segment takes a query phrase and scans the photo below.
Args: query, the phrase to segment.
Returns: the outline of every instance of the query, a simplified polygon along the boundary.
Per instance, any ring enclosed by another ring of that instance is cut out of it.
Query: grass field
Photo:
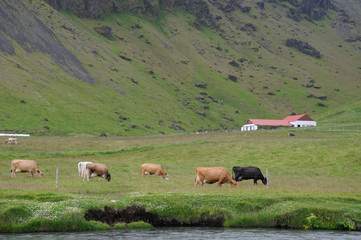
[[[176,217],[186,221],[206,216],[223,215],[225,219],[224,226],[243,227],[276,227],[328,229],[360,229],[361,215],[361,133],[346,131],[319,131],[314,130],[292,130],[296,137],[289,137],[286,130],[263,131],[255,132],[213,133],[194,135],[151,136],[133,137],[33,137],[21,138],[17,145],[0,145],[0,206],[0,231],[5,232],[32,231],[53,231],[107,229],[112,228],[104,224],[84,221],[83,215],[90,208],[102,209],[105,205],[120,208],[134,204],[143,206],[163,217]],[[227,183],[219,190],[215,184],[194,189],[195,170],[196,166],[224,166],[230,171],[233,165],[248,166],[258,166],[265,175],[268,168],[270,182],[269,189],[260,182],[256,187],[251,180],[240,182],[238,189],[232,189]],[[112,181],[92,179],[88,182],[83,182],[76,171],[78,161],[88,161],[106,163],[112,176]],[[12,179],[10,175],[10,161],[15,158],[36,160],[45,175],[45,179],[31,178],[23,173]],[[157,180],[155,176],[147,176],[144,181],[140,175],[140,167],[141,163],[158,163],[163,165],[169,176],[169,181]],[[56,166],[59,166],[59,189],[56,188]]]

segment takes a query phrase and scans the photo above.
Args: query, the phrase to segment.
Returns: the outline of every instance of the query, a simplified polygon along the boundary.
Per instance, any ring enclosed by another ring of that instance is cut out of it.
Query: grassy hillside
[[[360,133],[345,131],[337,132],[298,130],[295,137],[288,137],[287,132],[283,130],[243,133],[219,133],[182,136],[112,137],[108,138],[88,137],[30,137],[21,139],[18,145],[0,145],[0,166],[4,171],[0,171],[0,202],[2,206],[0,213],[0,232],[29,231],[58,231],[108,229],[111,227],[94,222],[87,222],[84,218],[85,212],[90,209],[103,209],[105,205],[120,209],[135,204],[142,206],[164,218],[173,217],[187,222],[224,216],[223,226],[244,227],[274,227],[324,229],[360,229],[360,190],[361,170]],[[255,187],[252,180],[239,182],[239,187],[234,189],[225,183],[219,190],[215,184],[194,188],[195,168],[199,166],[224,166],[230,171],[233,165],[250,166],[258,166],[265,175],[268,168],[269,180],[269,189],[260,182]],[[112,178],[110,182],[96,178],[83,182],[76,171],[78,161],[104,162],[108,167]],[[18,173],[16,178],[10,178],[10,160],[16,158],[36,159],[45,176],[44,179],[28,177],[26,173]],[[157,180],[155,176],[147,176],[145,180],[140,175],[140,165],[145,162],[162,164],[169,176],[169,181]],[[55,167],[59,166],[59,190],[55,189]]]
[[[155,18],[125,13],[106,15],[100,20],[77,18],[71,10],[58,12],[40,0],[28,1],[14,1],[11,9],[3,0],[1,7],[13,15],[8,19],[20,19],[11,23],[4,21],[14,30],[4,29],[0,31],[11,44],[15,53],[0,51],[1,77],[0,86],[0,132],[25,132],[37,135],[97,135],[104,133],[111,136],[179,133],[212,130],[239,129],[248,118],[281,118],[293,112],[306,113],[316,119],[325,113],[344,104],[353,103],[359,92],[360,63],[359,41],[347,42],[334,26],[339,22],[340,13],[333,10],[328,10],[328,16],[319,21],[306,21],[296,22],[287,17],[288,5],[265,3],[265,9],[258,8],[253,1],[244,1],[244,6],[250,6],[252,10],[246,14],[239,9],[229,12],[222,11],[215,5],[209,4],[210,13],[218,18],[218,29],[207,27],[195,16],[179,8],[168,9]],[[322,53],[319,60],[284,45],[289,37],[307,42]],[[98,32],[103,30],[111,27],[111,34],[105,37]],[[17,31],[22,32],[29,41],[21,42]],[[194,86],[203,82],[205,88]]]
[[[346,131],[344,130],[353,131],[361,131],[361,100],[356,101],[356,102],[339,107],[327,112],[320,116],[319,120],[320,129],[332,130],[339,131]]]

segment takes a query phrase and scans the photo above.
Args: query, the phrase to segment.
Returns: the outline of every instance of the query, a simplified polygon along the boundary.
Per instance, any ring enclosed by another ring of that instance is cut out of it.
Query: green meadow
[[[247,132],[212,133],[189,135],[106,137],[60,137],[40,136],[20,138],[17,145],[0,144],[0,232],[62,231],[79,231],[133,227],[150,227],[148,223],[120,224],[113,226],[98,222],[85,220],[84,215],[88,209],[103,209],[108,206],[119,209],[136,204],[164,218],[175,217],[186,222],[191,222],[203,217],[224,216],[224,227],[276,227],[306,229],[337,229],[360,230],[361,222],[361,131],[327,131],[320,128]],[[267,168],[269,177],[269,189],[259,181],[257,185],[253,185],[253,181],[242,181],[237,188],[231,188],[229,184],[225,184],[219,189],[216,184],[195,188],[194,183],[196,166],[222,166],[230,170],[234,165],[245,166],[258,166],[265,176]],[[79,161],[101,162],[107,165],[112,178],[109,183],[104,179],[93,178],[88,182],[81,179],[78,174],[77,165]],[[10,163],[12,159],[35,159],[45,176],[43,180],[35,176],[31,179],[27,173],[18,173],[15,179],[10,177]],[[169,182],[149,175],[144,180],[140,175],[140,167],[141,163],[158,163],[163,165],[169,177]],[[58,190],[56,188],[56,166],[59,170]],[[290,131],[297,136],[291,137],[287,135]]]

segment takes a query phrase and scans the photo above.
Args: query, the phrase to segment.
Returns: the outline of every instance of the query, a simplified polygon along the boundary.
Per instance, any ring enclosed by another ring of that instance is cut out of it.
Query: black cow
[[[253,179],[254,181],[254,185],[257,185],[257,181],[260,180],[262,180],[262,182],[265,186],[267,183],[267,178],[266,178],[262,175],[261,170],[257,167],[245,167],[235,166],[232,168],[232,177],[235,181],[239,182],[238,181]],[[233,176],[234,173],[235,176]]]

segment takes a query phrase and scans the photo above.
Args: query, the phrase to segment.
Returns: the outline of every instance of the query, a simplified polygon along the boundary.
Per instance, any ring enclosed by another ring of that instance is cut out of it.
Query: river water
[[[86,232],[73,232],[39,233],[9,234],[0,234],[0,239],[8,240],[23,239],[30,240],[34,239],[41,240],[89,240],[132,239],[164,239],[171,240],[180,239],[184,240],[203,239],[213,240],[220,239],[224,240],[233,239],[260,240],[284,240],[288,239],[297,240],[311,239],[324,240],[322,239],[333,240],[339,239],[346,240],[361,240],[361,232],[341,231],[315,231],[275,229],[257,229],[223,228],[201,228],[181,227],[179,228],[165,228],[134,230],[116,230],[108,231]]]

